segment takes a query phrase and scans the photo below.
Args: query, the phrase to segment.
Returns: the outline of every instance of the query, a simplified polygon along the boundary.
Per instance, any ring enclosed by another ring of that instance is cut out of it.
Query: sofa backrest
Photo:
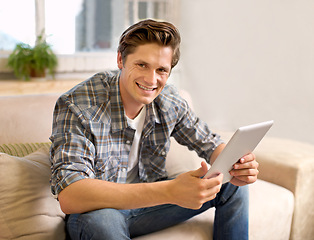
[[[29,143],[48,142],[52,127],[52,117],[55,104],[58,98],[62,94],[58,93],[52,94],[25,95],[9,96],[0,96],[0,144],[17,143]],[[180,95],[187,100],[191,107],[193,108],[191,98],[188,92],[180,89]]]
[[[41,142],[48,142],[51,133],[53,112],[56,101],[60,94],[44,94],[40,95],[30,95],[8,96],[0,96],[0,144],[14,143]]]

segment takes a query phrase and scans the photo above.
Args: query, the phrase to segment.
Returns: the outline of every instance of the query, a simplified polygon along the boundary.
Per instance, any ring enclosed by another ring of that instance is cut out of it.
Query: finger
[[[256,176],[256,178],[259,173],[258,169],[250,168],[251,169],[246,169],[232,170],[230,171],[230,175],[238,178],[243,177],[252,176]]]
[[[205,194],[205,202],[209,201],[215,198],[218,193],[219,193],[222,186],[223,175],[221,172],[220,174],[215,177],[214,177],[210,179],[206,179],[204,180],[208,183],[206,191],[204,192]]]
[[[234,177],[234,179],[238,179],[237,180],[242,182],[248,184],[254,183],[257,179],[257,176],[242,176],[238,177]]]
[[[221,184],[223,179],[223,174],[221,173],[220,172],[217,176],[213,177],[214,179],[218,180],[219,184]]]
[[[223,185],[222,184],[223,178],[223,174],[221,173],[219,173],[214,176],[210,178],[203,179],[206,185],[206,188],[209,189],[215,186]]]
[[[205,179],[203,180],[208,182],[207,189],[207,190],[203,192],[204,194],[204,202],[206,202],[215,198],[217,194],[220,190],[222,186],[223,174],[220,173],[220,174],[215,177],[214,177],[210,179]]]
[[[241,180],[235,177],[233,177],[230,182],[231,183],[236,186],[243,186],[245,185],[254,183],[257,179],[256,177],[256,179],[252,178],[253,179],[247,178],[249,179],[243,179]]]
[[[230,184],[231,183],[236,186],[243,186],[249,184],[245,182],[238,179],[234,177],[230,180]]]
[[[258,162],[254,160],[254,161],[247,162],[243,163],[238,163],[234,164],[233,169],[248,169],[252,168],[257,169],[259,167],[259,163]]]
[[[251,153],[244,155],[238,162],[242,163],[247,162],[254,161],[256,159],[255,154]]]
[[[202,177],[207,173],[208,169],[207,164],[203,161],[201,162],[201,166],[200,168],[196,170],[191,172],[191,175],[195,177],[199,177],[198,178]]]

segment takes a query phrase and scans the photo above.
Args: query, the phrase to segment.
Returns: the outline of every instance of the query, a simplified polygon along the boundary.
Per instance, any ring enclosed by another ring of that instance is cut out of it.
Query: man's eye
[[[161,69],[158,69],[158,73],[159,72],[163,74],[167,73],[169,72],[165,69],[163,68],[159,68]]]
[[[138,64],[139,67],[144,68],[147,66],[144,64]]]

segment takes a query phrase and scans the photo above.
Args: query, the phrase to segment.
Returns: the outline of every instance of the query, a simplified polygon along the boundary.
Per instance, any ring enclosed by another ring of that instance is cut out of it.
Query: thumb
[[[203,160],[201,163],[201,167],[199,169],[192,171],[191,175],[195,177],[199,177],[198,178],[202,177],[207,173],[208,169],[207,165]]]

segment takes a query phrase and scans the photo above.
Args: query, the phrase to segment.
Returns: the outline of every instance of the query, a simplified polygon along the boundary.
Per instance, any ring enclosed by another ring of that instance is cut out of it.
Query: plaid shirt
[[[92,178],[121,183],[125,183],[127,177],[128,157],[135,131],[129,127],[125,115],[119,89],[119,74],[104,72],[95,75],[61,96],[56,103],[53,120],[53,130],[50,139],[52,143],[51,150],[52,172],[51,184],[53,193],[58,194],[63,189],[75,181],[86,178]],[[195,150],[197,154],[208,162],[211,154],[221,142],[219,136],[212,133],[204,122],[197,118],[188,105],[178,94],[173,86],[167,84],[160,95],[151,103],[146,106],[146,116],[139,148],[139,178],[141,182],[152,182],[167,178],[165,166],[166,157],[170,147],[170,136],[174,137],[178,143],[186,146],[191,150]]]

